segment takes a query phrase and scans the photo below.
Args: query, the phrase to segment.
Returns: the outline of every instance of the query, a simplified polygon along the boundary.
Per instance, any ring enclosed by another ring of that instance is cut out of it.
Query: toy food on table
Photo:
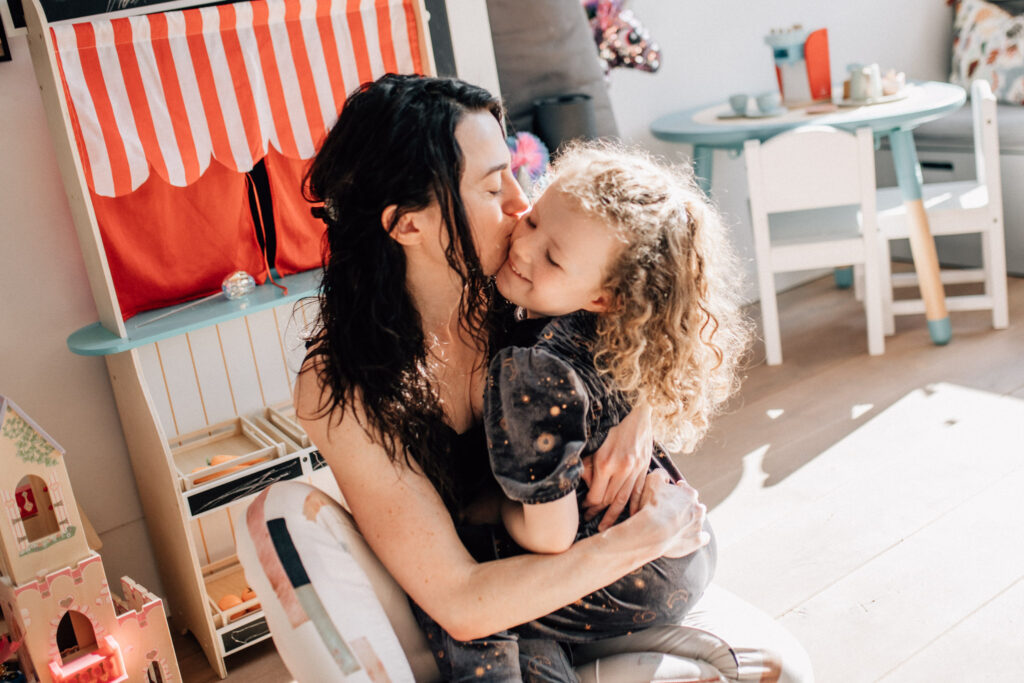
[[[843,82],[843,99],[858,102],[874,102],[900,94],[906,86],[906,77],[904,72],[898,72],[890,67],[882,74],[877,64],[872,64],[865,66],[858,64],[852,64],[847,67],[849,74],[849,78]]]
[[[882,76],[882,95],[884,96],[897,94],[902,91],[906,84],[906,77],[904,72],[896,72],[895,69],[889,68]]]

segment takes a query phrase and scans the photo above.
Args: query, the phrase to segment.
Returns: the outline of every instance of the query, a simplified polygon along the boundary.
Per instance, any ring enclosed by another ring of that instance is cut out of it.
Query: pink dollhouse
[[[64,463],[64,450],[12,401],[0,395],[0,605],[9,637],[22,643],[17,655],[28,679],[48,683],[71,683],[128,681],[146,683],[181,681],[162,601],[127,577],[121,579],[122,598],[114,594],[108,585],[101,557],[89,547]]]

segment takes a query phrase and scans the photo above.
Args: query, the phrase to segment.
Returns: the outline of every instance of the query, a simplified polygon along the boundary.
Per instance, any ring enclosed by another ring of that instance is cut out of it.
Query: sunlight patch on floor
[[[742,457],[743,470],[740,479],[728,497],[715,506],[712,513],[713,527],[719,538],[728,535],[731,529],[741,527],[748,513],[751,499],[757,498],[768,475],[763,471],[763,460],[772,445],[766,444]]]
[[[851,419],[855,420],[859,418],[874,408],[874,404],[855,404],[851,409]]]
[[[806,646],[821,680],[840,682],[874,680],[898,668],[904,680],[937,680],[917,673],[939,670],[963,656],[964,645],[989,637],[992,650],[1019,648],[1019,633],[992,632],[991,625],[1005,618],[997,611],[975,614],[998,596],[1024,581],[1024,546],[1007,541],[1024,536],[1018,491],[1024,486],[1024,400],[946,383],[936,383],[912,391],[816,453],[799,453],[799,466],[778,461],[784,449],[778,438],[742,457],[743,470],[727,498],[709,514],[720,545],[716,581],[780,619]],[[872,653],[855,676],[848,668],[850,650]],[[794,443],[806,434],[793,433]]]

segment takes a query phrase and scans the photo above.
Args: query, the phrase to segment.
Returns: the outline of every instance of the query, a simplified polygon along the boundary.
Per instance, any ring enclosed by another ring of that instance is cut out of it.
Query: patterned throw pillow
[[[1024,15],[1016,15],[1005,9],[984,0],[960,0],[956,6],[950,82],[969,88],[971,80],[980,79],[988,80],[998,100],[1002,102],[1024,105]]]

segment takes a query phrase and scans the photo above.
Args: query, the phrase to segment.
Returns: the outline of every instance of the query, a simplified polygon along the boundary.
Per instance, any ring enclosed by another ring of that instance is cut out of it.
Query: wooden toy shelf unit
[[[311,218],[299,186],[304,166],[335,119],[348,91],[387,72],[435,73],[423,0],[257,0],[215,5],[195,1],[152,4],[152,0],[23,0],[32,56],[100,321],[70,335],[68,345],[75,353],[105,357],[173,624],[195,635],[219,676],[226,677],[225,657],[270,635],[255,599],[221,601],[225,594],[247,592],[235,555],[233,519],[256,492],[276,481],[300,477],[338,494],[328,470],[294,420],[290,391],[303,354],[302,333],[313,318],[312,303],[296,303],[316,291],[323,229]],[[262,283],[274,267],[277,277],[234,301],[218,293],[224,276],[244,269]],[[269,223],[277,246],[266,250]],[[110,13],[108,5],[131,8]],[[266,170],[257,181],[254,165]]]

